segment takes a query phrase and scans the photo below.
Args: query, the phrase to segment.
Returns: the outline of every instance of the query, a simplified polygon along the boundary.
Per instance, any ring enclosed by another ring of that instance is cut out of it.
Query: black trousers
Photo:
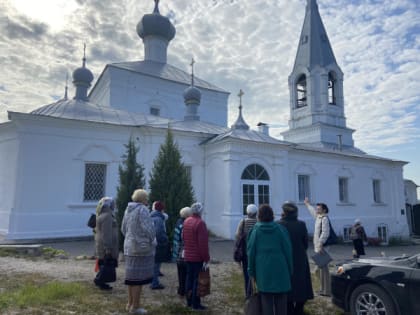
[[[287,314],[287,293],[268,293],[260,292],[261,296],[262,314],[263,315],[283,315]]]
[[[288,301],[287,306],[287,314],[290,315],[304,315],[304,306],[305,302],[300,302]]]
[[[178,261],[177,263],[178,283],[178,289],[177,293],[181,296],[185,296],[186,292],[186,284],[187,270],[187,266],[185,262],[183,261]]]
[[[187,269],[186,286],[187,300],[187,304],[188,306],[192,306],[193,308],[197,308],[201,306],[201,300],[199,296],[197,291],[198,287],[198,277],[200,272],[202,268],[203,262],[186,262]]]

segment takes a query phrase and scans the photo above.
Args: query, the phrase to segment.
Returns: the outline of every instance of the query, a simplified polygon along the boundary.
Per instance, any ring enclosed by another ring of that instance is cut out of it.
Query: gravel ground
[[[95,275],[94,268],[94,260],[90,259],[94,250],[93,241],[49,243],[44,246],[63,250],[70,255],[66,258],[59,258],[49,259],[37,258],[31,259],[26,258],[0,257],[0,274],[29,273],[40,274],[61,281],[79,281],[91,283]],[[242,308],[237,306],[230,306],[228,301],[223,294],[226,281],[233,271],[241,272],[239,266],[232,261],[233,242],[222,240],[214,239],[209,242],[212,261],[210,265],[212,278],[212,294],[204,299],[204,304],[211,306],[213,314],[242,314]],[[155,291],[145,288],[144,293],[146,306],[161,305],[167,303],[183,305],[184,301],[179,299],[176,293],[177,285],[176,264],[163,264],[161,269],[164,275],[160,280],[166,286],[165,290]],[[415,246],[371,247],[366,248],[368,257],[385,255],[392,256],[405,254],[410,255],[420,252],[420,245]],[[117,281],[113,285],[114,289],[112,294],[124,300],[126,299],[126,287],[123,283],[124,275],[124,265],[122,261],[117,271]],[[347,245],[336,245],[331,248],[331,253],[336,262],[350,258],[352,246]],[[308,250],[308,255],[312,255],[312,249]]]
[[[94,260],[88,258],[74,257],[70,257],[66,259],[56,258],[46,260],[42,258],[37,258],[33,260],[25,258],[4,257],[0,257],[0,274],[5,274],[12,275],[16,273],[23,274],[23,273],[38,274],[60,281],[69,281],[73,282],[78,281],[91,283],[93,288],[93,279],[95,275],[94,269]],[[232,262],[219,263],[215,262],[210,264],[210,270],[212,279],[211,288],[211,294],[203,299],[203,304],[210,306],[210,311],[205,314],[229,315],[242,314],[242,305],[240,303],[230,303],[229,299],[224,294],[224,287],[227,283],[226,281],[234,270],[240,272],[240,267],[236,264]],[[177,273],[175,264],[166,263],[162,264],[161,271],[165,275],[159,279],[166,289],[153,291],[147,287],[143,288],[142,299],[147,309],[159,308],[163,305],[181,306],[185,307],[185,300],[180,298],[177,294]],[[111,294],[111,299],[116,302],[121,303],[125,303],[127,296],[127,289],[123,282],[124,280],[124,261],[120,265],[117,269],[117,281],[112,283],[113,289],[111,293],[105,292],[104,295]],[[121,311],[113,314],[127,314],[123,310],[125,304],[121,306]],[[0,280],[0,293],[2,292]],[[22,314],[20,313],[9,313],[12,314]]]

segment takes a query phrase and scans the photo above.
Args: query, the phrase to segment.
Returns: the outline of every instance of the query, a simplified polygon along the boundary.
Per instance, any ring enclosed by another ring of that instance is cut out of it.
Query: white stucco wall
[[[186,108],[183,97],[183,92],[189,86],[176,82],[162,79],[110,66],[106,68],[102,77],[93,91],[90,98],[91,102],[106,106],[129,111],[150,114],[150,107],[157,107],[160,111],[160,116],[177,120],[183,120],[186,113]],[[216,91],[200,88],[202,94],[201,103],[198,109],[198,113],[201,120],[223,126],[227,126],[227,106],[228,94]],[[103,89],[109,89],[107,93],[103,92]]]
[[[408,233],[407,220],[404,211],[403,215],[400,209],[405,209],[403,194],[402,163],[344,156],[301,151],[292,151],[289,157],[289,177],[295,184],[292,199],[298,201],[297,174],[310,174],[311,203],[324,202],[329,206],[331,219],[337,234],[343,235],[343,228],[353,224],[356,218],[361,218],[368,236],[377,237],[377,226],[382,223],[388,227],[388,235],[407,237]],[[349,202],[344,204],[339,202],[338,177],[349,177]],[[307,222],[309,233],[313,233],[313,221],[303,203],[298,202],[301,218]],[[381,180],[381,193],[382,203],[374,203],[372,183],[373,178]]]
[[[248,165],[256,163],[264,167],[270,176],[270,203],[278,220],[283,202],[298,200],[297,174],[308,174],[311,179],[311,198],[313,202],[326,202],[330,208],[330,215],[337,234],[343,234],[343,228],[352,224],[356,218],[361,218],[369,236],[376,236],[378,223],[388,226],[388,236],[408,236],[407,220],[400,210],[405,208],[402,172],[403,163],[383,160],[355,157],[337,153],[327,153],[298,149],[285,145],[276,145],[249,141],[228,139],[215,144],[200,145],[209,136],[203,133],[173,131],[174,139],[178,144],[184,163],[192,168],[192,182],[196,200],[202,202],[205,208],[204,218],[210,230],[221,237],[233,238],[238,223],[242,217],[242,173]],[[132,128],[22,114],[15,119],[19,140],[10,132],[1,132],[0,148],[12,154],[0,155],[1,185],[0,196],[7,202],[1,213],[3,219],[0,228],[8,233],[8,239],[49,238],[82,236],[91,235],[91,231],[86,225],[87,218],[95,210],[96,202],[83,202],[85,162],[107,164],[106,195],[115,196],[118,183],[118,166],[125,151],[125,145],[131,135],[140,147],[138,160],[145,167],[146,189],[148,189],[148,178],[161,145],[165,140],[167,130],[163,128],[138,127]],[[340,176],[349,177],[349,202],[343,205],[338,202],[338,180]],[[372,179],[381,179],[382,204],[373,203]],[[298,202],[301,218],[307,222],[309,233],[313,232],[313,221],[303,204]],[[4,178],[13,178],[13,168],[4,167],[15,161],[16,185],[11,186],[4,182]],[[16,194],[13,187],[18,187]]]
[[[9,229],[9,216],[14,206],[16,187],[16,175],[18,167],[18,138],[14,124],[10,123],[0,124],[0,201],[0,235],[6,235]]]
[[[16,199],[15,207],[10,219],[8,239],[62,237],[91,235],[91,231],[86,225],[86,221],[91,212],[95,211],[96,203],[88,202],[83,202],[85,162],[103,163],[107,164],[106,181],[106,195],[114,195],[118,172],[118,164],[123,151],[122,143],[127,141],[127,134],[122,128],[105,125],[99,128],[93,124],[79,123],[71,121],[37,119],[25,121],[19,128],[19,167],[17,183],[18,190],[17,194],[25,197]]]

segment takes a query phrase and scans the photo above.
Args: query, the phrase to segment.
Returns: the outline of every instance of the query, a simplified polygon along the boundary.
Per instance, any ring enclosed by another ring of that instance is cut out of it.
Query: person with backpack
[[[147,207],[148,201],[148,195],[146,191],[142,189],[136,189],[132,195],[133,202],[129,202],[124,214],[121,226],[121,231],[124,237],[125,277],[125,283],[128,287],[128,302],[125,310],[132,314],[147,314],[147,311],[141,306],[140,301],[142,286],[151,283],[153,277],[155,248],[157,244],[154,224]]]
[[[353,258],[358,258],[362,255],[365,255],[364,244],[367,240],[367,237],[364,229],[361,223],[360,219],[356,219],[354,224],[351,229],[350,238],[351,239],[353,243],[354,251]]]
[[[310,213],[315,220],[314,232],[313,237],[313,241],[314,249],[315,253],[319,253],[324,251],[328,252],[328,240],[330,236],[330,227],[331,227],[328,215],[329,209],[325,203],[316,203],[316,209],[311,205],[307,196],[304,201],[305,204]],[[317,267],[315,274],[319,277],[320,283],[320,290],[319,294],[323,296],[331,296],[331,288],[329,268],[328,264],[322,267]]]
[[[247,295],[248,289],[249,280],[248,271],[248,259],[246,251],[246,240],[249,233],[257,222],[257,206],[254,204],[249,204],[246,209],[247,214],[246,218],[242,219],[238,225],[237,230],[235,236],[235,247],[234,260],[239,263],[242,267],[244,278],[245,296]]]

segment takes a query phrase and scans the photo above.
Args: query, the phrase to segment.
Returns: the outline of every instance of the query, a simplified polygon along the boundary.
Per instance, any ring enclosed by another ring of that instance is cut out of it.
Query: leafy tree
[[[154,162],[149,181],[150,193],[149,198],[150,202],[161,200],[165,205],[166,212],[169,216],[167,224],[168,237],[172,238],[174,226],[179,215],[179,210],[186,206],[190,206],[194,201],[194,194],[190,177],[187,173],[187,169],[181,160],[181,155],[178,146],[174,141],[172,133],[169,128],[167,134],[165,141],[160,147],[159,153]]]
[[[122,221],[127,204],[131,201],[131,196],[134,190],[145,187],[144,168],[141,164],[137,163],[137,154],[139,151],[139,147],[137,147],[133,139],[130,137],[128,144],[123,145],[126,147],[126,153],[122,156],[123,160],[119,167],[119,185],[117,188],[117,192],[116,205],[118,210],[117,213],[117,218],[119,229],[120,230]],[[120,232],[120,249],[122,251],[124,239]]]

